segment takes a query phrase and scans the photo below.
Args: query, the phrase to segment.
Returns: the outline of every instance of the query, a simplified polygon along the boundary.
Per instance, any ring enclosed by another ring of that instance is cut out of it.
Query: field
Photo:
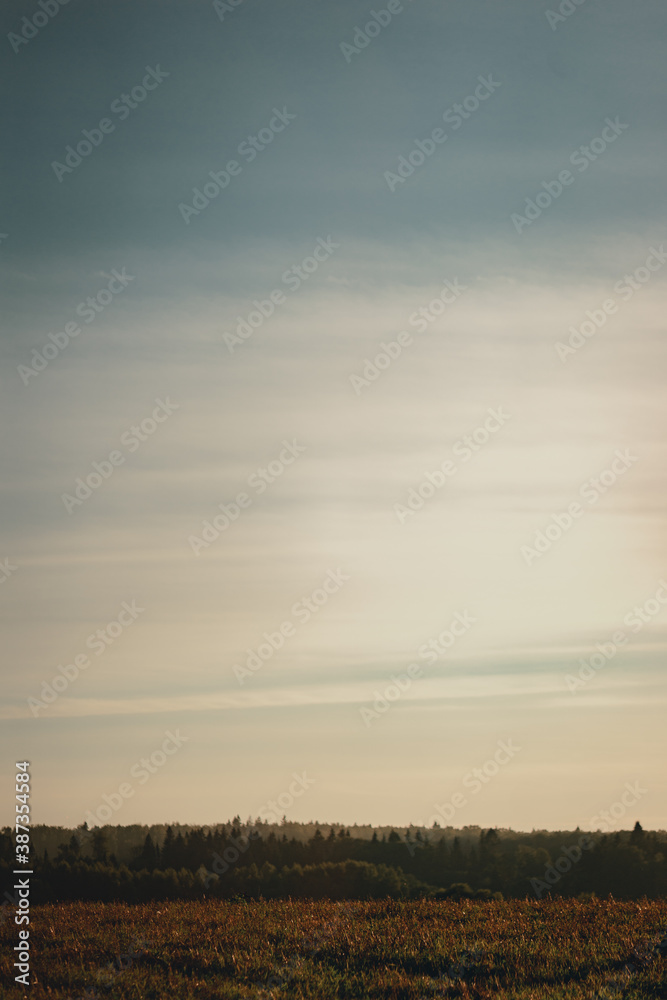
[[[3,997],[62,998],[132,998],[136,1000],[209,1000],[269,996],[318,1000],[345,998],[412,1000],[431,997],[571,1000],[592,997],[597,989],[608,998],[667,998],[667,960],[657,948],[667,925],[667,901],[616,902],[607,901],[409,902],[243,902],[178,902],[145,904],[75,903],[34,907],[31,916],[32,983],[28,989],[13,985],[11,949],[17,943],[17,927],[8,920],[1,926]]]

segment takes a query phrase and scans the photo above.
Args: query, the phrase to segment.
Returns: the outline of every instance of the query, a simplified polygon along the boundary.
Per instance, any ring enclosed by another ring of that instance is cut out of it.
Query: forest
[[[371,899],[468,898],[481,899],[571,897],[656,898],[667,894],[667,832],[645,831],[637,821],[633,830],[608,833],[534,831],[530,833],[472,827],[439,829],[347,828],[335,825],[243,823],[238,819],[212,827],[169,826],[147,827],[139,826],[65,829],[37,825],[32,834],[33,895],[35,903],[71,900],[141,902],[164,899],[233,898]],[[0,865],[10,886],[14,849],[9,827],[0,834]],[[6,892],[5,905],[13,898]]]

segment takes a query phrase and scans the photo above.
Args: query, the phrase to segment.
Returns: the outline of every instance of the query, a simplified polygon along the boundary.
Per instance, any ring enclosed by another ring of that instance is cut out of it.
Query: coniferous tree
[[[146,870],[152,872],[158,865],[160,859],[158,851],[153,841],[151,834],[147,833],[143,846],[137,860],[137,868]]]
[[[637,846],[641,846],[644,840],[644,831],[639,821],[637,821],[634,826],[630,839],[630,843]]]
[[[173,867],[175,854],[174,850],[175,838],[171,824],[167,829],[160,854],[160,864],[162,869]]]

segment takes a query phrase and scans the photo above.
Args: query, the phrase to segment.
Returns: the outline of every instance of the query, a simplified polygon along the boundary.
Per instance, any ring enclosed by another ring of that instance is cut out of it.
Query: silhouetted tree
[[[639,821],[637,821],[634,826],[630,839],[630,843],[637,846],[641,846],[644,840],[644,831]]]

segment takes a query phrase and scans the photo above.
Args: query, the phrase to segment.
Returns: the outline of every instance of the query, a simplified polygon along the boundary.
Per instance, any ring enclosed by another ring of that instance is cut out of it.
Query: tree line
[[[326,835],[318,825],[307,837],[280,833],[280,827],[268,829],[261,824],[245,825],[238,821],[214,827],[166,827],[161,835],[141,827],[62,830],[35,827],[33,835],[34,902],[73,899],[140,901],[179,898],[385,898],[542,898],[546,896],[612,895],[623,900],[667,895],[667,833],[644,831],[638,822],[632,831],[602,834],[538,831],[527,833],[490,829],[385,831],[367,836],[352,835],[349,828],[331,826]],[[15,851],[9,827],[0,836],[0,865],[9,880]],[[121,844],[121,856],[110,848]],[[52,846],[39,849],[40,840]]]

